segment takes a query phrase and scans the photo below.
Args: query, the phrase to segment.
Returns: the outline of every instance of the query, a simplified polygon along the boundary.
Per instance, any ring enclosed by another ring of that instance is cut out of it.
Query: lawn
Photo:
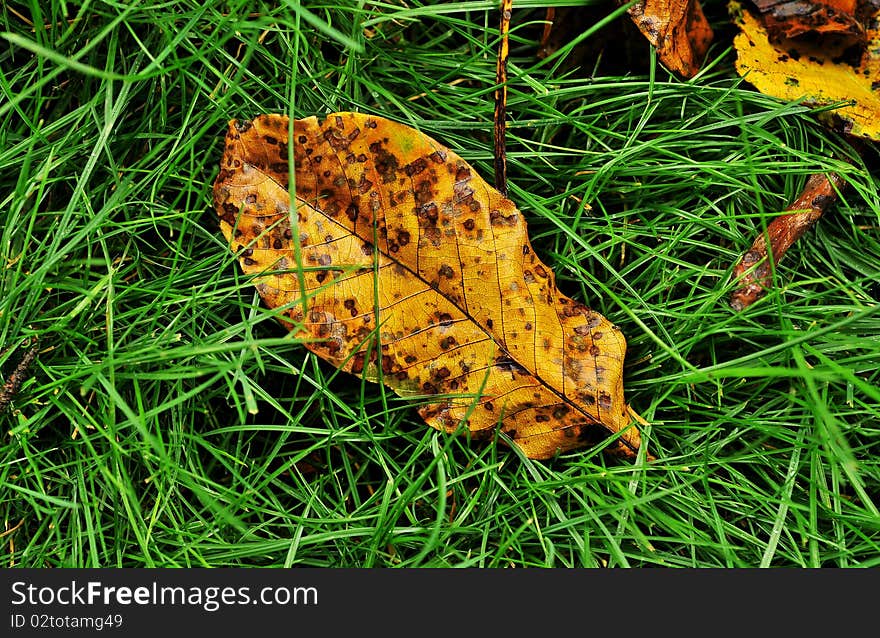
[[[880,565],[880,160],[875,145],[860,150],[822,124],[808,107],[763,96],[736,75],[724,2],[704,3],[717,37],[699,76],[686,82],[663,69],[645,40],[608,38],[622,13],[613,2],[592,2],[602,20],[546,60],[537,56],[546,9],[585,2],[513,2],[507,135],[509,195],[525,216],[534,250],[555,272],[560,290],[600,312],[620,327],[629,342],[624,370],[627,400],[645,418],[643,454],[626,460],[604,453],[608,440],[543,461],[530,460],[502,444],[442,433],[427,426],[410,401],[334,368],[287,335],[223,240],[211,197],[228,121],[281,112],[297,118],[349,110],[375,114],[413,126],[457,152],[492,183],[495,70],[499,19],[496,2],[411,0],[257,3],[182,0],[84,3],[35,0],[3,5],[0,55],[0,383],[7,383],[29,351],[34,362],[0,418],[0,560],[4,566],[67,567],[325,566],[330,567],[867,567]],[[815,172],[841,173],[849,184],[841,200],[775,267],[772,291],[744,312],[729,307],[733,265]]]

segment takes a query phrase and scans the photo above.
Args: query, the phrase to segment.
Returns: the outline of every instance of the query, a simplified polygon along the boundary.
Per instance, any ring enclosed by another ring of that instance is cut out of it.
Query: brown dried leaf
[[[634,23],[656,49],[660,61],[670,70],[686,78],[693,77],[699,70],[701,61],[707,52],[713,37],[713,33],[698,0],[644,0],[632,6],[628,11]]]
[[[808,35],[815,37],[821,36],[825,38],[832,36],[839,38],[849,44],[864,44],[865,29],[856,17],[857,4],[856,0],[826,0],[819,2],[812,0],[753,0],[754,4],[763,17],[763,21],[771,41],[777,42],[783,39],[796,38]]]
[[[374,116],[338,112],[320,123],[315,117],[293,122],[296,205],[292,220],[288,190],[288,118],[265,114],[252,121],[230,122],[220,173],[214,185],[214,200],[223,232],[267,305],[281,310],[282,322],[315,353],[341,369],[391,387],[399,395],[421,399],[419,413],[432,427],[453,432],[463,423],[476,438],[491,438],[498,427],[531,458],[547,458],[618,433],[610,448],[631,456],[641,443],[623,396],[622,375],[625,341],[618,329],[597,313],[558,292],[552,271],[537,258],[528,241],[525,221],[512,202],[492,188],[459,156],[414,129]],[[297,251],[303,268],[297,269]]]

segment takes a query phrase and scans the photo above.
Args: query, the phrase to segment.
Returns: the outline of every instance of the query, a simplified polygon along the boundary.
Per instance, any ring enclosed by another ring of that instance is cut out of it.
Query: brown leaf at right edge
[[[762,15],[764,24],[771,41],[779,42],[784,39],[790,39],[808,35],[826,40],[830,36],[837,38],[838,44],[851,45],[865,42],[865,30],[856,13],[863,13],[855,0],[754,0],[753,4]]]
[[[787,101],[799,101],[810,106],[840,105],[833,110],[820,113],[819,118],[844,134],[880,142],[880,0],[862,0],[850,13],[831,9],[822,3],[792,2],[785,5],[809,4],[815,11],[804,15],[792,12],[789,19],[790,29],[784,32],[771,12],[761,13],[737,2],[730,2],[730,11],[742,31],[733,40],[737,53],[736,68],[739,74],[762,93]],[[787,32],[796,33],[798,37],[781,37]]]
[[[338,112],[319,122],[315,117],[293,121],[295,199],[288,193],[288,117],[272,114],[230,123],[221,169],[214,186],[214,201],[224,234],[267,306],[279,309],[281,322],[313,352],[340,369],[385,385],[419,403],[419,413],[430,426],[450,432],[467,428],[475,438],[492,439],[499,429],[530,458],[543,459],[609,438],[608,449],[630,457],[640,448],[640,436],[623,396],[622,369],[626,344],[619,329],[598,313],[558,292],[552,270],[541,262],[530,245],[523,215],[458,155],[416,130],[377,116]]]
[[[660,61],[671,71],[685,78],[691,78],[699,71],[701,63],[713,39],[713,32],[698,0],[642,0],[627,10],[633,21],[642,33],[655,48]]]

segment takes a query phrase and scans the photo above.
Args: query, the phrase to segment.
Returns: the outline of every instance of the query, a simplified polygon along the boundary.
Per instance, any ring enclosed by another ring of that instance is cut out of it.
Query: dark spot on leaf
[[[417,184],[414,190],[414,195],[416,203],[421,204],[426,204],[433,199],[433,194],[430,181],[424,180]]]
[[[518,218],[517,212],[506,216],[497,210],[492,210],[490,213],[490,221],[492,225],[498,227],[502,226],[507,227],[511,227],[515,225]]]
[[[244,133],[248,131],[253,125],[251,121],[247,120],[237,120],[234,122],[234,126],[239,133]]]
[[[356,186],[357,192],[360,194],[364,194],[369,191],[373,184],[371,181],[367,180],[365,175],[362,174],[359,181]]]
[[[409,164],[404,167],[404,171],[407,176],[417,175],[424,171],[427,167],[427,162],[424,158],[420,158]]]
[[[385,149],[380,142],[374,142],[369,145],[369,149],[374,157],[374,168],[381,177],[384,183],[390,183],[396,180],[396,173],[399,168],[399,165],[397,157]]]
[[[437,225],[437,218],[439,214],[437,208],[437,204],[431,202],[419,208],[419,223],[421,226],[431,228]]]
[[[366,357],[365,353],[361,352],[357,352],[354,356],[352,360],[352,366],[351,371],[355,374],[359,374],[363,371],[365,363]]]

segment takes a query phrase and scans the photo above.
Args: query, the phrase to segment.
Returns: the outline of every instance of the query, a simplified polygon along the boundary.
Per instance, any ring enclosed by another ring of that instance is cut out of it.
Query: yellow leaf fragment
[[[847,102],[827,115],[827,121],[844,134],[880,141],[880,28],[877,14],[869,21],[866,31],[866,43],[859,58],[849,61],[853,50],[850,41],[839,41],[832,39],[783,39],[771,41],[766,28],[760,19],[747,10],[743,10],[735,3],[730,3],[741,30],[734,40],[737,57],[736,66],[738,73],[763,93],[783,100],[794,101],[800,100],[811,106],[826,106]]]
[[[288,118],[265,114],[251,121],[231,121],[220,171],[214,186],[214,201],[223,233],[267,305],[280,310],[279,319],[313,352],[335,366],[418,401],[420,414],[430,426],[450,432],[466,427],[477,438],[492,438],[500,429],[531,458],[545,458],[619,434],[608,448],[631,457],[641,444],[623,396],[622,369],[626,342],[618,329],[598,313],[558,292],[552,270],[540,261],[530,245],[522,213],[453,152],[415,130],[380,117],[338,112],[320,122],[314,117],[294,121],[293,141],[296,195],[292,202],[288,190]]]

